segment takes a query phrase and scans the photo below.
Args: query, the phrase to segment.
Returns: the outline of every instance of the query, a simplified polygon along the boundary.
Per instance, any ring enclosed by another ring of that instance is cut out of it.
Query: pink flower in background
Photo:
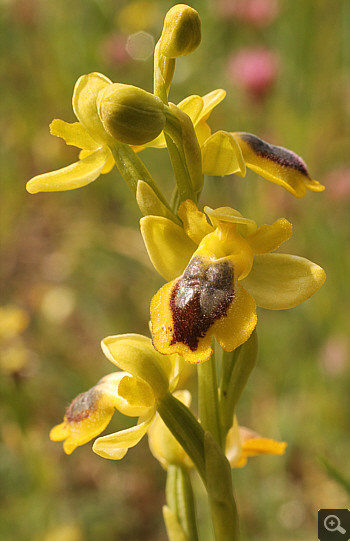
[[[343,166],[333,170],[328,173],[324,180],[326,187],[326,193],[329,199],[336,201],[348,201],[350,197],[350,167]]]
[[[235,85],[243,89],[254,98],[258,99],[264,97],[276,80],[278,74],[280,61],[277,53],[265,48],[245,48],[236,53],[232,54],[228,59],[227,70],[228,79]]]
[[[223,18],[233,18],[259,28],[267,26],[273,22],[279,14],[280,10],[280,5],[278,0],[219,0],[217,7],[220,13]]]
[[[129,55],[126,49],[127,38],[124,34],[114,33],[106,37],[107,38],[101,43],[100,53],[103,58],[111,67],[118,66],[126,64],[131,60]]]

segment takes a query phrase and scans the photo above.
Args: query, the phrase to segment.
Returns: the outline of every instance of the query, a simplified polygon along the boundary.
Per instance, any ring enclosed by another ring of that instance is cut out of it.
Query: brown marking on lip
[[[94,387],[88,391],[84,393],[79,394],[72,402],[66,411],[66,418],[68,422],[79,422],[87,418],[97,409],[97,405],[100,394],[101,396],[101,392]]]
[[[302,158],[295,153],[282,147],[269,144],[251,133],[238,132],[239,137],[248,144],[255,154],[263,158],[273,161],[281,166],[288,167],[300,172],[308,178],[311,179],[306,165]]]
[[[172,292],[170,300],[170,307],[173,319],[173,335],[170,345],[181,342],[189,347],[192,352],[198,348],[199,339],[204,337],[209,328],[220,318],[227,315],[228,309],[234,298],[233,280],[234,274],[232,265],[227,261],[206,265],[201,258],[197,257],[191,261],[181,278],[177,282]]]

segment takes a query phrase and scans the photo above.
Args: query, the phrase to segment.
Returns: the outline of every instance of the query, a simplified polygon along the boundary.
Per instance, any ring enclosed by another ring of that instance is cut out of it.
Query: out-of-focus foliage
[[[75,81],[81,74],[99,70],[114,81],[152,88],[152,57],[145,53],[160,34],[164,15],[173,3],[163,0],[58,0],[2,0],[1,5],[1,132],[1,279],[2,295],[1,370],[1,538],[5,541],[91,541],[96,539],[165,541],[160,509],[164,499],[164,474],[143,441],[119,464],[94,456],[89,444],[67,457],[59,444],[48,441],[49,429],[61,419],[67,403],[110,371],[98,342],[107,335],[128,332],[148,333],[149,301],[162,282],[152,270],[138,231],[139,212],[130,192],[115,169],[86,188],[69,192],[29,195],[24,185],[31,176],[67,165],[78,158],[75,150],[49,134],[48,125],[54,117],[75,121],[70,102]],[[349,165],[344,162],[349,146],[349,110],[344,107],[349,89],[348,67],[350,46],[346,23],[349,9],[346,0],[260,1],[260,12],[245,12],[232,0],[197,0],[190,3],[202,15],[203,41],[195,53],[178,61],[170,98],[175,104],[189,94],[203,94],[220,87],[227,89],[227,98],[213,113],[210,124],[216,129],[252,131],[267,141],[292,149],[306,159],[312,176],[327,186],[322,194],[308,193],[301,201],[250,172],[247,177],[207,178],[201,202],[214,207],[228,204],[260,223],[270,223],[283,215],[295,225],[288,252],[303,255],[326,268],[327,282],[314,298],[286,313],[259,311],[260,350],[258,366],[251,378],[238,409],[240,422],[267,436],[290,442],[285,457],[259,457],[233,474],[242,521],[244,541],[314,540],[318,508],[346,508],[346,491],[319,458],[346,474],[349,367],[349,300],[348,213],[350,193]],[[159,183],[171,188],[173,181],[165,151],[146,150],[141,155]],[[207,515],[201,510],[200,523],[205,532]],[[120,430],[123,419],[116,415],[115,424]],[[187,386],[192,386],[192,373],[189,367]]]

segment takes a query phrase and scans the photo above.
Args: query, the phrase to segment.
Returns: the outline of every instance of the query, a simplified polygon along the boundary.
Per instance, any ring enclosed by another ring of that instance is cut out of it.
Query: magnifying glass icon
[[[340,519],[335,515],[329,515],[325,518],[324,522],[324,526],[327,530],[331,532],[338,531],[343,534],[345,535],[346,531],[343,527],[341,527]]]

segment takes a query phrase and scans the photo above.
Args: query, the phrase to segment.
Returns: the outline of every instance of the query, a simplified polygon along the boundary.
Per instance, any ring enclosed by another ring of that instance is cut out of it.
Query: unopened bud
[[[164,105],[160,98],[137,87],[116,83],[107,86],[99,94],[97,100],[98,113],[100,117],[106,132],[119,141],[127,144],[136,145],[142,145],[156,138],[161,132],[165,123],[165,116],[163,112]]]
[[[198,12],[189,6],[184,4],[178,4],[171,8],[168,12],[165,18],[161,39],[161,53],[166,57],[171,58],[175,58],[188,55],[196,49],[200,43],[201,39],[201,21]]]

